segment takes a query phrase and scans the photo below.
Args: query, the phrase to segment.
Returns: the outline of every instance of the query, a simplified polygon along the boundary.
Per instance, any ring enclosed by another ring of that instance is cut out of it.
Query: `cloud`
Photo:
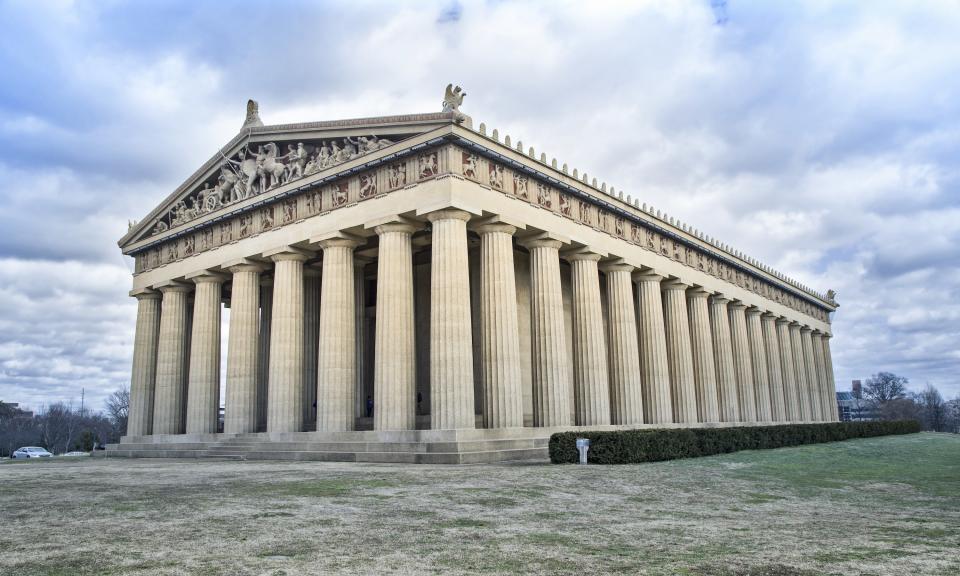
[[[493,128],[667,212],[818,289],[836,288],[842,304],[834,319],[834,358],[839,385],[884,369],[937,385],[948,396],[960,395],[958,349],[960,210],[960,64],[960,8],[954,3],[725,3],[721,14],[704,1],[634,2],[422,2],[398,5],[375,2],[233,4],[86,2],[0,5],[0,66],[6,73],[0,89],[0,323],[0,397],[34,403],[79,397],[79,386],[102,397],[128,380],[135,302],[127,297],[130,264],[115,247],[129,219],[141,218],[239,129],[246,98],[257,98],[267,124],[438,110],[443,87],[451,80],[467,89],[464,111]]]

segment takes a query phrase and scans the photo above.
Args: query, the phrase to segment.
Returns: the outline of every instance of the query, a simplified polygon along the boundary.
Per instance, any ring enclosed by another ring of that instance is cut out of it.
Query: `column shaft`
[[[564,317],[559,258],[560,241],[549,239],[536,239],[525,243],[530,252],[531,274],[531,319],[534,425],[540,427],[565,426],[570,425],[569,368],[566,352]]]
[[[187,397],[186,432],[189,434],[216,434],[218,429],[221,351],[221,289],[223,278],[219,275],[203,275],[192,279],[196,283],[193,313],[189,375]]]
[[[391,223],[375,227],[379,240],[375,344],[374,390],[374,429],[382,430],[415,429],[415,348],[414,325],[412,251],[411,237],[415,227],[404,223]]]
[[[710,314],[708,304],[709,292],[698,287],[687,292],[688,298],[688,310],[691,340],[691,348],[696,388],[698,422],[721,422],[719,411],[718,398],[717,371],[710,325]]]
[[[523,403],[521,375],[518,308],[512,239],[515,228],[505,224],[486,224],[476,228],[481,237],[481,370],[484,394],[484,427],[489,428],[523,427]]]
[[[789,320],[778,318],[775,323],[778,337],[782,371],[782,378],[785,402],[786,420],[790,422],[802,422],[802,414],[799,402],[798,385],[793,353],[792,339],[790,333]]]
[[[469,268],[466,223],[470,216],[467,212],[452,209],[430,213],[428,217],[432,224],[430,344],[431,428],[436,429],[462,429],[475,427],[475,410]]]
[[[645,423],[652,424],[669,423],[673,422],[673,413],[670,386],[670,376],[667,357],[666,339],[660,283],[663,277],[654,273],[646,272],[634,276],[639,283],[640,333],[641,365],[643,384],[643,405],[645,413]]]
[[[157,354],[160,320],[160,294],[155,292],[137,293],[138,309],[134,343],[133,364],[132,368],[127,428],[125,434],[129,436],[142,436],[151,434],[156,380]]]
[[[737,301],[729,306],[731,338],[738,397],[738,405],[741,422],[756,422],[757,420],[753,373],[752,369],[749,344],[746,329],[745,306]]]
[[[771,416],[773,421],[783,422],[788,420],[785,403],[783,376],[781,361],[781,355],[776,326],[776,317],[768,313],[761,316],[762,329],[767,362],[768,381],[770,385],[771,405]]]
[[[751,355],[751,362],[754,382],[757,422],[773,422],[771,394],[768,369],[768,363],[761,323],[761,311],[756,308],[749,308],[746,313],[746,321],[747,333]]]
[[[256,432],[258,427],[258,371],[260,278],[261,266],[249,264],[242,264],[228,268],[232,273],[230,324],[228,338],[227,367],[224,433],[235,434]]]
[[[807,394],[809,400],[810,412],[810,419],[813,421],[823,421],[820,383],[812,347],[811,329],[804,326],[801,330],[801,343],[806,371],[808,389]]]
[[[598,265],[600,255],[586,252],[571,254],[567,258],[571,265],[573,316],[573,334],[575,390],[575,423],[580,426],[601,425],[610,425],[610,404],[608,360],[604,332]]]
[[[275,263],[274,282],[274,294],[271,325],[268,387],[267,432],[298,432],[303,430],[303,353],[304,331],[303,263],[308,257],[302,253],[285,251],[270,256]]]
[[[304,429],[308,431],[317,429],[317,412],[319,407],[317,401],[318,375],[318,366],[321,277],[320,271],[315,268],[309,266],[304,268],[304,339],[303,348],[304,352],[303,401]]]
[[[354,429],[356,382],[356,337],[355,268],[353,260],[353,251],[360,241],[347,237],[336,237],[319,242],[323,252],[323,267],[319,319],[318,381],[316,390],[317,406],[317,431],[348,431]]]
[[[153,423],[153,434],[183,434],[184,428],[183,401],[186,393],[185,368],[187,357],[187,311],[187,300],[190,288],[187,286],[162,286],[163,299],[162,304],[157,357],[156,384]]]
[[[677,281],[663,282],[663,301],[669,374],[671,386],[671,397],[674,423],[693,423],[698,421],[696,394],[692,348],[686,296],[686,290],[689,286]]]
[[[256,400],[257,422],[256,431],[262,432],[267,430],[268,398],[270,358],[270,347],[272,327],[272,316],[274,295],[273,278],[263,277],[260,284],[259,337],[259,343],[257,373],[257,387]]]
[[[719,296],[715,296],[710,299],[710,323],[716,366],[720,422],[735,422],[740,420],[736,375],[735,373],[728,308],[729,300]]]
[[[638,333],[631,276],[634,267],[625,265],[611,265],[606,267],[609,319],[608,323],[610,350],[609,359],[611,399],[611,423],[619,425],[639,424],[643,422],[643,406]]]
[[[836,396],[835,378],[834,374],[830,344],[830,340],[831,336],[825,334],[822,339],[823,347],[824,359],[828,388],[828,394],[830,397],[830,409],[831,421],[838,421],[839,417]]]
[[[795,393],[798,399],[799,413],[800,420],[803,422],[812,422],[812,415],[808,390],[809,386],[800,330],[800,326],[797,322],[790,323],[790,337],[796,385]]]
[[[819,397],[821,421],[832,421],[832,412],[829,402],[829,385],[826,374],[825,363],[823,352],[822,335],[818,330],[811,334],[813,357],[819,385]]]

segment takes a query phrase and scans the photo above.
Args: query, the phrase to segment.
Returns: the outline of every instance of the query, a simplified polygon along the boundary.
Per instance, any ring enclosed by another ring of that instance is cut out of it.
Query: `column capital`
[[[246,258],[240,258],[225,262],[220,266],[224,269],[232,273],[241,272],[263,272],[268,267],[262,262]]]
[[[354,235],[348,234],[340,231],[336,231],[309,238],[309,243],[318,245],[321,249],[325,250],[332,247],[346,247],[352,249],[364,244],[364,239]]]
[[[730,299],[721,294],[713,294],[710,298],[710,302],[711,304],[727,306],[731,301]]]
[[[735,310],[743,309],[747,309],[747,305],[742,302],[743,301],[738,300],[734,300],[730,302],[729,307]]]
[[[561,257],[569,262],[580,261],[586,261],[599,262],[603,255],[590,251],[587,249],[576,249],[576,250],[561,252]]]
[[[756,306],[749,306],[746,311],[746,314],[750,316],[755,315],[760,315],[764,313],[765,312],[758,307]]]
[[[373,229],[377,235],[394,232],[411,234],[423,228],[421,223],[406,217],[398,215],[390,215],[364,224],[364,229]]]
[[[524,237],[519,240],[519,244],[529,250],[535,248],[553,248],[559,250],[562,245],[569,243],[569,239],[552,233],[544,232]]]
[[[778,315],[772,312],[768,311],[762,311],[761,316],[762,318],[776,320],[778,317]]]
[[[210,270],[202,270],[185,275],[186,280],[190,280],[196,284],[207,282],[222,283],[229,278],[225,274],[214,272]]]
[[[661,283],[661,290],[680,290],[685,291],[692,286],[691,285],[682,281],[677,278],[671,278]]]
[[[304,249],[287,245],[265,251],[262,255],[266,258],[270,258],[273,262],[288,261],[297,261],[304,262],[314,255],[313,253]]]
[[[487,222],[472,227],[472,229],[482,236],[482,235],[492,233],[505,233],[510,235],[514,235],[518,228],[510,224],[499,222]]]
[[[805,325],[802,325],[800,329],[802,333],[808,333],[812,332],[812,330],[809,326]]]
[[[472,216],[469,212],[454,208],[445,208],[425,214],[429,222],[435,222],[441,220],[460,220],[466,222],[470,220]]]
[[[321,277],[322,274],[320,269],[317,266],[317,264],[311,264],[309,265],[305,265],[303,269],[303,274],[305,278],[316,278]]]
[[[712,292],[707,290],[700,286],[694,286],[686,290],[688,298],[701,298],[705,299],[713,295]]]
[[[469,228],[480,233],[482,228],[492,225],[504,225],[512,227],[514,231],[519,230],[524,230],[527,226],[522,222],[511,217],[498,214],[489,216],[476,218],[471,219],[468,225]],[[503,230],[491,229],[491,233]]]
[[[790,320],[782,316],[776,316],[776,323],[779,324],[785,324],[789,325],[791,322]]]
[[[192,285],[172,280],[168,280],[154,285],[155,289],[163,293],[172,292],[188,292],[192,291]]]
[[[636,282],[642,283],[655,282],[660,283],[664,279],[664,275],[658,274],[653,268],[641,271],[635,272],[632,275],[632,280]]]
[[[154,290],[147,288],[142,288],[129,291],[129,296],[135,298],[138,300],[161,299],[161,294]]]

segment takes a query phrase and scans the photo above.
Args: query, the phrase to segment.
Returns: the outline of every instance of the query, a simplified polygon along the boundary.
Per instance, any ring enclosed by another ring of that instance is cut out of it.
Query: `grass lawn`
[[[0,575],[173,574],[287,575],[300,574],[583,574],[587,573],[749,575],[866,574],[889,575],[960,574],[960,437],[941,434],[915,434],[660,463],[611,467],[537,464],[443,466],[366,464],[74,459],[0,463]]]

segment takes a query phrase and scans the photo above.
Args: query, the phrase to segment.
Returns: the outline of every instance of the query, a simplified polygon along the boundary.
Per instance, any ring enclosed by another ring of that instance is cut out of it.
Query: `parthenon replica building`
[[[549,435],[560,430],[754,425],[837,420],[830,344],[834,293],[819,294],[695,229],[472,120],[460,110],[464,92],[448,86],[442,112],[265,126],[252,100],[242,130],[118,242],[124,254],[135,258],[132,295],[138,302],[127,436],[107,450],[109,456],[227,457],[454,463],[545,457]],[[229,308],[228,336],[220,332],[223,308]],[[221,398],[221,356],[225,354],[226,375]]]

